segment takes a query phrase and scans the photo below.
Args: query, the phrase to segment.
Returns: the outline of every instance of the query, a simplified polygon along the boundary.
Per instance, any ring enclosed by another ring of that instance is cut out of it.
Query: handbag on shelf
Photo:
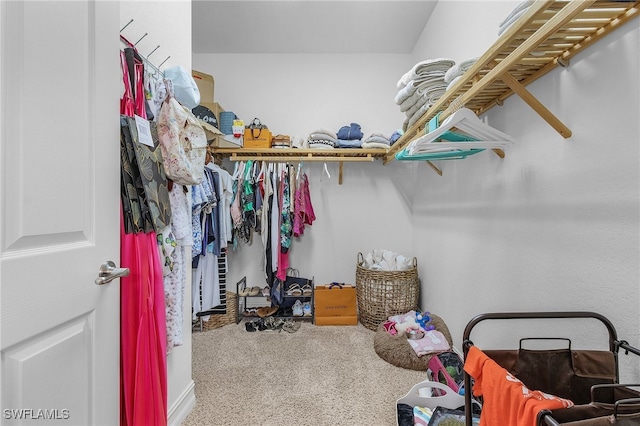
[[[356,293],[356,286],[345,284],[334,283],[316,287],[314,299],[315,307],[315,325],[357,325],[358,319]]]

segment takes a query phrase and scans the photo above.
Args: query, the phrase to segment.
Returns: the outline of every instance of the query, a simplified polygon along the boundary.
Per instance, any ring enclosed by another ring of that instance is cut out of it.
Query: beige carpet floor
[[[244,325],[228,325],[218,329],[193,333],[193,376],[195,383],[196,406],[182,426],[288,425],[375,426],[396,425],[396,400],[405,395],[412,386],[426,378],[426,372],[403,369],[382,360],[374,351],[373,340],[375,333],[360,324],[356,326],[317,326],[303,321],[300,329],[294,333],[267,331],[246,332]]]

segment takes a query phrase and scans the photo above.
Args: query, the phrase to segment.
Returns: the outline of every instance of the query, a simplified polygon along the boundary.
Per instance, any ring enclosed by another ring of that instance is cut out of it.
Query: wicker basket
[[[226,291],[226,304],[227,308],[225,314],[214,314],[210,315],[208,321],[203,322],[203,331],[219,328],[223,326],[236,323],[236,297],[237,297],[236,293]]]
[[[406,313],[411,310],[416,310],[419,302],[419,282],[417,268],[417,259],[413,258],[413,269],[401,271],[381,271],[364,268],[364,261],[362,253],[358,253],[358,258],[356,274],[356,284],[358,311],[360,321],[366,328],[375,331],[379,324],[387,320],[389,316]]]

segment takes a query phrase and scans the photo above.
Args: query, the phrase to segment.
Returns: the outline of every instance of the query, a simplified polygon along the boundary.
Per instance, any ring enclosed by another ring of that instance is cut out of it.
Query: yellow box
[[[245,128],[244,135],[243,148],[271,148],[271,134],[270,130],[266,128],[260,129],[253,129]]]
[[[200,103],[214,103],[214,78],[212,75],[201,72],[200,71],[192,70],[192,76],[197,85],[200,92]]]

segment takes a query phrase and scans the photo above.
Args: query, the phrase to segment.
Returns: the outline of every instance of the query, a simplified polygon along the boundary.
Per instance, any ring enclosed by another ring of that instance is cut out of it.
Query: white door
[[[118,425],[119,418],[119,278],[106,285],[95,285],[100,265],[109,259],[119,264],[119,99],[121,89],[118,50],[119,3],[109,1],[2,1],[0,5],[0,223],[1,384],[2,424],[75,425]]]

